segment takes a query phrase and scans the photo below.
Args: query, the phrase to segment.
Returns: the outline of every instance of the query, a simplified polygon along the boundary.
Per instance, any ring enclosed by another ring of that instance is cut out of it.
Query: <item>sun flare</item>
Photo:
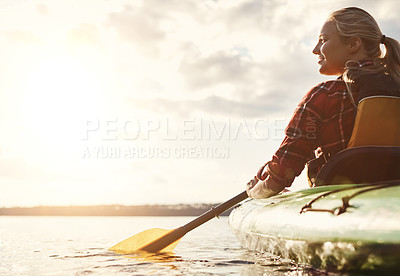
[[[80,142],[80,132],[83,124],[88,118],[98,116],[101,109],[102,101],[101,92],[99,82],[93,72],[71,56],[65,55],[58,55],[45,58],[31,72],[27,82],[23,100],[23,112],[28,130],[39,143],[61,150],[68,151]]]

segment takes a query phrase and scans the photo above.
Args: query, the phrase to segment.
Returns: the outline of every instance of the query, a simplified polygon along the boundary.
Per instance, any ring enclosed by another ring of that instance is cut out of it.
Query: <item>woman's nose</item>
[[[318,43],[314,48],[312,51],[313,54],[319,55],[320,53],[320,44]]]

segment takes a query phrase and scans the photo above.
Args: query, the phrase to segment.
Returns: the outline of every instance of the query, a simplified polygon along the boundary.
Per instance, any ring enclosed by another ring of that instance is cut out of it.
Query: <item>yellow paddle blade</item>
[[[119,254],[130,254],[139,251],[142,247],[174,230],[169,230],[157,228],[152,229],[146,230],[135,235],[109,248],[109,250]],[[179,239],[158,252],[170,252],[176,247],[180,240]]]

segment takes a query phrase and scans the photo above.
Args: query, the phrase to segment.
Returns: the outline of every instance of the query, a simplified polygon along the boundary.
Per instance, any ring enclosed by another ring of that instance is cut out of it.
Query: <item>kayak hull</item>
[[[244,247],[261,252],[267,252],[303,264],[332,271],[375,271],[390,273],[400,270],[400,185],[383,186],[375,190],[365,185],[356,185],[337,185],[318,187],[296,192],[291,192],[268,199],[256,200],[249,200],[238,206],[231,212],[229,223],[233,231]],[[347,207],[342,210],[347,198]]]

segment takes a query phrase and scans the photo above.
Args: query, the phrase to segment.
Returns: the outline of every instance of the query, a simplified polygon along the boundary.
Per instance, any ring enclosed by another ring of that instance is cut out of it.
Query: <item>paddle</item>
[[[156,228],[143,231],[111,247],[109,250],[122,254],[129,254],[138,251],[144,251],[153,253],[158,252],[170,252],[175,248],[179,241],[185,234],[224,212],[248,197],[246,190],[231,199],[212,208],[200,216],[186,224],[173,230],[168,230]]]

